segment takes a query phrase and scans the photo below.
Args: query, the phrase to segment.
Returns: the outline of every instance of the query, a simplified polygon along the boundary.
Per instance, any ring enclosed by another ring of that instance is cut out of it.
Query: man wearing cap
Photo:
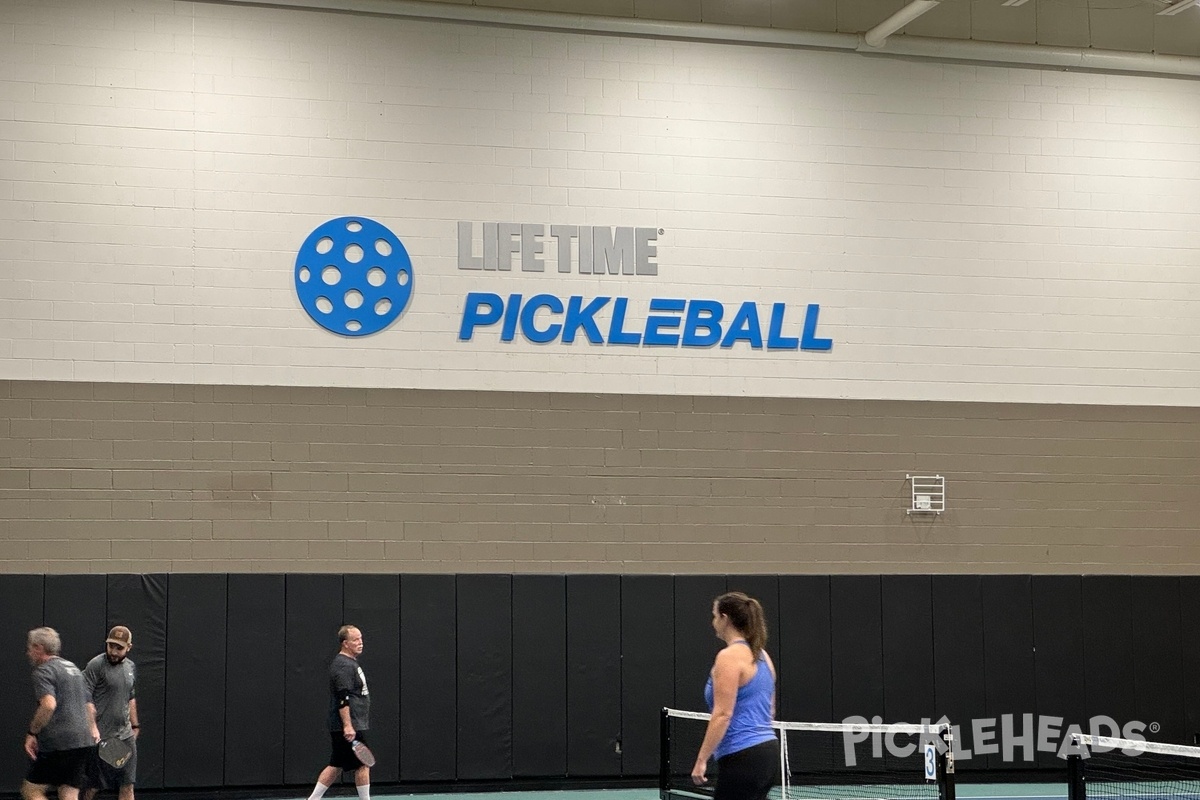
[[[24,748],[32,763],[21,789],[22,800],[46,800],[48,788],[55,786],[59,800],[78,800],[98,736],[95,723],[89,711],[85,682],[79,669],[72,663],[60,657],[61,640],[54,628],[42,627],[29,631],[27,639],[27,657],[34,668],[32,679],[37,706],[26,734]]]
[[[139,724],[135,692],[136,670],[134,662],[128,658],[132,645],[132,633],[126,626],[118,625],[109,630],[105,652],[88,661],[83,673],[89,697],[88,706],[94,715],[101,739],[118,738],[131,749],[131,755],[119,769],[100,759],[95,760],[94,774],[84,795],[85,800],[91,800],[99,790],[118,789],[120,800],[133,800],[136,780],[137,754],[136,742],[139,730]]]

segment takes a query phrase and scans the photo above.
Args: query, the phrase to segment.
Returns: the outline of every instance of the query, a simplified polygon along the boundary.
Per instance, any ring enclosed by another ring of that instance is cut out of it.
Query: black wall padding
[[[1036,704],[1032,619],[1031,585],[1029,576],[987,575],[982,577],[981,597],[984,620],[984,641],[986,717],[997,721],[993,727],[992,744],[999,746],[999,752],[987,756],[989,767],[994,770],[1032,768],[1036,762],[1037,709]],[[1012,715],[1011,725],[1012,737],[1002,734],[1002,715]],[[1025,726],[1024,714],[1031,714],[1031,725]],[[1026,737],[1026,742],[1019,742],[1016,737]],[[1009,752],[1004,752],[1007,739]]]
[[[457,689],[457,775],[460,780],[508,779],[512,777],[512,713],[513,697],[512,594],[511,577],[506,575],[460,575],[457,579],[458,680]]]
[[[401,600],[400,610],[401,664],[400,776],[402,781],[452,780],[456,778],[457,673],[456,656],[456,581],[454,575],[403,575],[400,582]]]
[[[227,576],[220,574],[177,574],[171,576],[167,609],[168,630],[164,730],[164,785],[174,787],[220,786],[224,781],[227,614]]]
[[[1158,726],[1158,731],[1148,728],[1135,731],[1149,739],[1190,745],[1186,738],[1184,713],[1180,699],[1183,695],[1182,648],[1182,631],[1179,578],[1171,576],[1133,576],[1131,585],[1132,599],[1135,681],[1135,720],[1149,726]],[[1124,726],[1132,720],[1116,720]],[[1197,675],[1189,675],[1189,681],[1197,680]]]
[[[343,617],[346,624],[356,625],[363,632],[364,648],[361,660],[367,678],[371,701],[371,729],[369,734],[370,746],[378,762],[371,770],[371,783],[395,782],[399,780],[400,756],[399,727],[400,711],[400,635],[399,628],[400,580],[398,575],[382,575],[374,574],[356,575],[346,574],[343,583],[344,608]]]
[[[932,606],[932,582],[930,576],[887,575],[881,579],[884,708],[883,717],[885,722],[921,723],[924,718],[936,722],[935,712]],[[916,741],[905,739],[900,744]]]
[[[285,650],[284,777],[286,782],[295,784],[314,783],[319,772],[328,762],[330,742],[327,718],[329,705],[329,666],[339,649],[337,630],[343,623],[343,577],[338,575],[293,574],[286,576],[285,631]],[[367,672],[368,686],[372,676]]]
[[[980,576],[960,575],[932,576],[933,596],[934,653],[936,718],[946,717],[959,728],[956,739],[964,755],[974,747],[970,720],[985,717],[984,657],[982,588]],[[984,757],[963,758],[956,763],[956,770],[968,772],[985,770],[987,765]]]
[[[1035,658],[1035,684],[1037,713],[1041,718],[1058,717],[1062,719],[1057,736],[1051,735],[1056,747],[1061,744],[1069,726],[1075,724],[1086,730],[1085,697],[1082,668],[1083,658],[1083,636],[1082,579],[1078,576],[1033,576],[1031,585]],[[1038,764],[1046,768],[1061,768],[1062,761],[1053,753],[1038,753]]]
[[[708,711],[704,699],[704,688],[711,671],[716,653],[723,646],[716,636],[712,626],[712,605],[715,598],[726,591],[726,580],[724,576],[688,575],[674,577],[675,705],[682,710]]]
[[[73,662],[82,670],[93,656],[104,652],[107,632],[106,595],[107,580],[105,575],[47,575],[44,586],[44,625],[54,628],[62,639],[62,657]],[[139,646],[140,642],[134,629],[134,645]],[[136,659],[141,664],[140,647]]]
[[[567,745],[568,775],[572,777],[617,776],[621,774],[621,707],[620,630],[621,610],[619,577],[612,575],[569,575],[566,579],[567,605]]]
[[[121,624],[131,628],[133,645],[129,655],[137,664],[137,708],[141,726],[138,744],[138,786],[146,789],[164,787],[163,760],[165,730],[165,706],[167,619],[169,576],[164,574],[146,575],[108,575],[106,590],[108,623],[101,626],[101,633],[96,642],[97,654],[103,648],[105,635],[110,626]]]
[[[29,767],[29,762],[23,751],[23,737],[36,708],[31,679],[32,668],[25,656],[28,630],[42,626],[44,606],[44,578],[39,575],[5,575],[0,580],[0,643],[3,651],[0,659],[0,709],[0,775],[7,776],[5,782],[15,790]]]
[[[9,658],[0,658],[0,733],[11,744],[0,750],[0,773],[20,778],[28,767],[19,744],[34,707],[24,649],[26,631],[45,623],[60,630],[64,656],[81,666],[103,651],[105,633],[113,623],[131,627],[139,672],[140,786],[148,790],[211,787],[290,787],[303,795],[327,761],[328,666],[338,649],[336,630],[346,621],[362,627],[373,710],[370,738],[379,759],[374,784],[655,776],[658,764],[658,711],[663,706],[702,710],[704,684],[720,646],[711,627],[711,601],[727,589],[745,591],[763,602],[770,630],[768,649],[779,668],[780,720],[836,722],[853,715],[911,722],[946,716],[960,725],[958,776],[1029,769],[1031,762],[978,753],[971,722],[1013,713],[1015,733],[1025,733],[1024,713],[1042,720],[1061,716],[1056,745],[1072,723],[1087,728],[1092,716],[1112,717],[1120,729],[1131,722],[1156,723],[1160,730],[1132,731],[1162,741],[1200,744],[1200,614],[1200,576],[1013,576],[319,575],[0,575],[0,638],[9,641]],[[793,768],[827,767],[807,751],[793,748]],[[1039,751],[1035,764],[1049,775],[1062,771],[1062,761]]]
[[[560,575],[514,575],[512,579],[513,661],[513,773],[518,777],[566,774],[566,600],[565,577]]]
[[[1180,580],[1182,663],[1183,674],[1190,677],[1184,683],[1184,693],[1182,699],[1184,710],[1184,743],[1190,745],[1200,744],[1200,681],[1194,680],[1195,676],[1200,675],[1200,616],[1195,611],[1200,608],[1200,576],[1182,576]]]
[[[672,707],[675,701],[673,629],[674,611],[673,581],[670,576],[652,575],[625,575],[621,579],[622,774],[634,776],[654,775],[658,768],[660,709],[665,706]]]
[[[881,581],[878,576],[840,575],[831,577],[832,659],[833,666],[832,701],[834,717],[838,721],[854,716],[870,718],[875,714],[882,715],[885,708],[883,690],[884,681],[882,640]]]
[[[225,721],[225,786],[279,785],[284,779],[285,641],[285,580],[283,575],[230,574],[228,578]],[[319,697],[307,701],[320,706],[323,700]],[[319,769],[320,764],[311,764],[309,770]],[[313,654],[319,662],[321,654]]]
[[[1129,576],[1083,576],[1084,649],[1083,674],[1086,691],[1086,714],[1089,719],[1098,715],[1110,717],[1122,725],[1136,716],[1134,647],[1131,580]],[[1118,735],[1106,730],[1099,733],[1109,736]]]
[[[930,576],[908,575],[884,575],[881,580],[884,711],[882,715],[885,722],[920,723],[925,720],[936,721],[935,710],[932,608],[932,584]],[[918,759],[896,757],[889,748],[884,751],[885,762],[890,770],[912,770]],[[917,736],[897,736],[892,741],[898,746],[917,752],[919,741]]]
[[[832,696],[828,688],[832,683],[832,665],[830,603],[830,579],[826,576],[782,576],[780,580],[779,636],[775,649],[780,653],[781,669],[780,673],[781,695],[777,717],[791,721],[833,722]]]

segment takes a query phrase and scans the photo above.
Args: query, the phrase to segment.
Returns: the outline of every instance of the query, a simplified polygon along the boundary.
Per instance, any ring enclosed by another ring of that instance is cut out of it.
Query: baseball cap
[[[119,625],[113,627],[109,632],[105,643],[112,643],[120,645],[127,648],[131,646],[132,642],[132,635],[130,630],[124,626]]]

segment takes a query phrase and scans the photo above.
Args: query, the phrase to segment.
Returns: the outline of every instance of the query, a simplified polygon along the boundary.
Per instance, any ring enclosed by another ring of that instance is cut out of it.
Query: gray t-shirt
[[[342,698],[347,696],[352,726],[357,731],[369,730],[369,721],[370,699],[364,672],[356,660],[339,652],[334,658],[330,668],[330,707],[328,723],[330,731],[341,731],[343,727],[339,712]]]
[[[117,665],[111,664],[105,654],[100,654],[91,659],[83,671],[86,686],[96,710],[96,721],[102,738],[115,737],[127,739],[133,736],[128,703],[135,697],[136,668],[135,663],[127,658]]]
[[[86,707],[87,691],[82,673],[73,663],[56,656],[34,668],[32,678],[35,700],[40,702],[43,697],[49,695],[55,698],[56,708],[50,720],[38,734],[38,752],[53,752],[88,747],[94,744],[91,734]]]

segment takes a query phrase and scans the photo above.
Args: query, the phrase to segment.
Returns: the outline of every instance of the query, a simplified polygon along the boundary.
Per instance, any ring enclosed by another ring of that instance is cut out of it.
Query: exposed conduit
[[[387,17],[448,21],[495,26],[722,43],[850,51],[867,55],[904,57],[1039,68],[1135,74],[1200,79],[1200,58],[1196,57],[1034,45],[1009,44],[909,36],[888,39],[882,47],[871,47],[861,35],[635,19],[499,9],[402,0],[193,0],[197,2],[364,14]]]
[[[883,47],[888,37],[922,15],[939,5],[939,0],[912,0],[909,4],[905,6],[888,18],[865,33],[863,38],[866,44],[872,47],[879,48]]]

